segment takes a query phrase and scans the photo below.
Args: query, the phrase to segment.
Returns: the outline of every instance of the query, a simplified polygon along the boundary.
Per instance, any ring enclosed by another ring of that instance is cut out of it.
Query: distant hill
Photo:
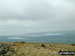
[[[55,43],[75,43],[75,30],[66,30],[64,31],[53,31],[49,32],[51,31],[47,32],[42,32],[34,33],[22,34],[24,35],[19,35],[5,36],[0,36],[0,41],[5,41],[9,42],[7,41],[13,42],[20,41],[33,42],[42,42]]]

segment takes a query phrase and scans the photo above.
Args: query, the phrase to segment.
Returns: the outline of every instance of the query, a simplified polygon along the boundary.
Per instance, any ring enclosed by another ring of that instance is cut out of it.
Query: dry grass
[[[60,51],[58,50],[67,51],[75,51],[75,46],[74,46],[67,44],[68,45],[64,44],[60,44],[50,43],[27,43],[19,42],[11,43],[7,42],[9,43],[3,43],[6,44],[11,44],[13,46],[11,47],[15,47],[14,48],[16,52],[16,53],[11,56],[59,56],[58,52]],[[47,47],[42,47],[41,44],[43,44]]]

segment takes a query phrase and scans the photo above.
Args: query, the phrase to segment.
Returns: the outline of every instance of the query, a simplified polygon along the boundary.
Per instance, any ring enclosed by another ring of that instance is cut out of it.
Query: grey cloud
[[[13,0],[7,1],[4,0],[3,3],[2,7],[0,11],[1,13],[0,14],[0,18],[5,19],[11,19],[11,18],[15,19],[13,18],[18,19],[40,19],[44,18],[42,19],[47,18],[48,15],[49,5],[44,1],[37,0],[39,1],[35,0],[37,1],[34,0],[30,1],[31,0],[26,1],[28,0],[22,1],[24,0],[18,0],[20,1],[15,0],[11,1]],[[14,4],[14,2],[15,2],[15,3]]]
[[[32,32],[37,32],[42,31],[40,32],[44,31],[59,30],[64,30],[68,29],[70,30],[74,29],[75,31],[75,1],[73,0],[0,0],[0,27],[1,25],[0,30],[1,30],[0,33],[3,34],[7,35],[8,33],[8,35],[15,34],[20,34]]]

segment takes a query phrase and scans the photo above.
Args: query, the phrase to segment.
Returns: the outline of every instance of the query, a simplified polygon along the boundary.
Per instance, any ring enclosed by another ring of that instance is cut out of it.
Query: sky
[[[52,31],[67,30],[75,30],[75,0],[0,0],[0,35],[17,35],[29,33],[42,32]]]

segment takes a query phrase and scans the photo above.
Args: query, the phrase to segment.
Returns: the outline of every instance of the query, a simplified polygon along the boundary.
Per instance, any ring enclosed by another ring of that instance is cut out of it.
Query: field
[[[9,54],[5,53],[5,54],[2,55],[6,56],[61,56],[57,53],[61,50],[62,51],[75,51],[75,45],[73,44],[63,44],[49,43],[32,43],[18,42],[0,42],[0,44],[5,44],[3,45],[7,44],[11,46],[10,50],[11,49],[15,52],[13,52]],[[0,52],[1,52],[1,51],[0,50]],[[0,55],[1,56],[2,54]],[[7,54],[8,55],[6,55],[6,54]]]

